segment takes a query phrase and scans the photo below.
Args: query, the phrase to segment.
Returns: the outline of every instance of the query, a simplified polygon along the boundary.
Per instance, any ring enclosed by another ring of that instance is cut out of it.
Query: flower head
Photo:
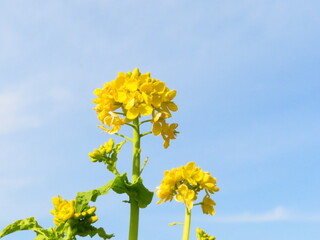
[[[210,173],[204,172],[201,168],[196,166],[195,162],[190,162],[185,165],[178,168],[175,168],[170,171],[165,171],[163,181],[162,179],[161,185],[157,188],[156,193],[159,198],[158,204],[166,201],[170,201],[174,198],[179,202],[184,203],[189,210],[193,207],[193,203],[197,198],[198,193],[202,190],[205,190],[206,195],[201,203],[204,213],[213,215],[214,213],[213,207],[215,204],[209,196],[215,192],[217,192],[219,189],[215,184],[216,179],[211,177]]]
[[[173,101],[176,95],[176,91],[168,88],[165,83],[150,76],[150,73],[141,74],[137,67],[133,72],[124,73],[120,72],[116,78],[110,82],[105,83],[102,89],[95,89],[94,94],[98,97],[93,101],[96,105],[94,108],[97,114],[98,118],[104,126],[99,126],[110,134],[117,133],[125,123],[128,123],[141,116],[152,116],[151,123],[153,124],[152,131],[154,135],[161,135],[164,140],[164,148],[168,147],[171,139],[175,139],[177,133],[176,129],[178,125],[176,123],[172,124],[167,124],[166,119],[171,117],[171,112],[174,112],[178,110],[177,106]]]
[[[175,198],[178,202],[183,202],[189,210],[193,207],[193,201],[197,199],[196,192],[193,190],[188,188],[188,186],[184,184],[182,184],[178,187],[177,191],[177,195],[176,193]]]
[[[53,197],[52,200],[54,207],[54,209],[50,211],[54,216],[54,224],[58,226],[62,223],[73,217],[73,216],[75,212],[75,202],[74,200],[68,201],[61,198],[61,196],[57,196],[59,197]]]
[[[61,226],[59,225],[66,223],[64,222],[70,221],[73,223],[69,225],[69,227],[77,229],[76,232],[79,232],[81,228],[80,226],[88,226],[98,220],[98,217],[95,215],[96,207],[90,207],[89,205],[85,205],[81,212],[76,212],[76,206],[75,208],[76,203],[74,199],[69,201],[62,199],[60,195],[57,197],[53,197],[52,200],[54,207],[54,209],[50,211],[54,216],[54,224],[57,226]],[[80,229],[77,228],[79,227]]]
[[[203,213],[206,214],[214,215],[215,213],[214,206],[216,205],[214,201],[210,198],[211,197],[207,195],[203,198],[202,205],[201,203]]]
[[[201,229],[199,228],[197,228],[196,231],[197,240],[213,240],[217,239],[215,237],[208,234]]]

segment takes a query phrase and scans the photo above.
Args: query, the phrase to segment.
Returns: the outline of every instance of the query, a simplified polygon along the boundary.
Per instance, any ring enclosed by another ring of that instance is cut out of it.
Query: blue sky
[[[319,179],[320,157],[320,114],[319,110],[320,94],[320,32],[320,2],[315,0],[305,1],[251,1],[191,1],[187,0],[141,1],[97,1],[31,1],[2,0],[0,4],[0,177],[0,229],[17,219],[33,216],[45,227],[52,226],[51,197],[60,195],[68,199],[75,198],[76,192],[89,190],[105,184],[112,176],[100,165],[91,163],[86,155],[109,138],[96,127],[98,121],[92,108],[93,90],[114,79],[118,72],[128,72],[139,66],[141,72],[151,72],[152,76],[166,82],[169,87],[178,91],[176,99],[179,109],[172,119],[179,124],[180,134],[167,150],[163,150],[161,138],[149,136],[143,144],[143,157],[149,156],[150,160],[143,174],[145,185],[151,190],[160,184],[164,170],[178,167],[192,160],[216,177],[221,191],[215,195],[216,216],[204,216],[198,208],[193,211],[191,239],[195,239],[194,228],[201,227],[221,240],[318,239],[320,218],[320,183]],[[181,226],[167,226],[170,222],[183,220],[184,207],[176,202],[157,205],[155,197],[153,203],[141,212],[140,239],[179,239],[182,232]],[[95,226],[105,226],[108,233],[116,233],[116,239],[126,239],[129,208],[122,200],[127,200],[125,196],[111,193],[97,201],[99,219]],[[120,171],[130,171],[130,145],[123,148],[119,164]],[[20,232],[5,239],[32,239],[34,233]]]

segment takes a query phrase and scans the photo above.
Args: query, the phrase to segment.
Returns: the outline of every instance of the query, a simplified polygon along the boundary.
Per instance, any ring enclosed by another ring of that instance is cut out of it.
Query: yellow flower
[[[132,119],[132,120],[142,115],[146,116],[151,114],[153,111],[153,107],[150,105],[143,102],[143,99],[139,99],[139,97],[142,98],[141,95],[137,94],[136,93],[136,98],[131,99],[125,106],[125,108],[127,111],[126,116],[128,119]]]
[[[170,140],[172,139],[176,139],[176,135],[178,132],[177,133],[176,129],[178,126],[178,124],[177,123],[173,123],[169,125],[165,121],[162,126],[161,133],[162,136],[164,140],[163,146],[165,147],[163,148],[168,148],[170,144]]]
[[[156,203],[159,204],[163,202],[168,201],[168,200],[171,201],[173,197],[172,194],[173,189],[172,185],[168,184],[161,184],[161,186],[157,188],[156,192],[157,196],[161,199]]]
[[[95,89],[94,94],[98,96],[93,102],[98,105],[94,108],[97,111],[98,117],[102,123],[105,116],[109,111],[113,111],[122,107],[128,119],[134,119],[142,115],[150,115],[154,109],[155,110],[159,111],[163,108],[167,112],[176,111],[177,107],[173,100],[176,95],[176,90],[171,90],[165,86],[165,83],[153,78],[151,78],[150,73],[141,74],[137,67],[133,72],[123,73],[119,73],[116,79],[109,83],[106,83],[102,89]]]
[[[214,215],[215,213],[214,206],[216,205],[214,201],[208,196],[207,195],[203,198],[202,205],[201,203],[203,213],[206,214]]]
[[[210,174],[209,172],[204,172],[204,174],[202,180],[199,182],[201,187],[208,190],[209,192],[213,194],[214,192],[218,192],[219,190],[219,189],[216,185],[216,178],[213,178]]]
[[[94,90],[94,94],[98,97],[92,101],[97,104],[94,108],[97,114],[98,119],[106,126],[98,126],[111,134],[118,132],[123,124],[130,122],[139,117],[152,115],[152,131],[154,135],[159,135],[161,134],[164,140],[164,148],[168,147],[171,139],[175,139],[177,133],[176,129],[178,125],[175,123],[168,125],[164,119],[171,117],[171,111],[177,111],[178,107],[173,101],[176,95],[176,90],[170,90],[165,84],[165,83],[154,78],[151,78],[150,73],[141,74],[137,67],[133,72],[124,73],[120,72],[116,78],[110,82],[105,83],[103,88]],[[126,117],[125,119],[119,118],[115,112],[116,110]]]
[[[213,236],[211,236],[205,232],[201,229],[200,228],[196,228],[196,232],[197,240],[213,240],[217,239]]]
[[[108,142],[104,144],[104,146],[106,153],[110,153],[112,150],[114,146],[114,141],[111,137]]]
[[[117,132],[122,128],[120,127],[126,123],[126,119],[123,119],[119,118],[118,114],[111,112],[109,112],[109,115],[105,117],[103,121],[105,125],[106,125],[112,128],[110,129],[109,129],[103,126],[98,126],[102,129],[106,131],[110,134],[113,134]]]
[[[50,211],[54,216],[54,224],[58,226],[69,219],[74,216],[75,210],[75,200],[68,201],[61,198],[61,196],[57,196],[59,197],[53,197],[52,200],[54,207],[54,209]]]
[[[180,202],[183,202],[189,210],[193,207],[193,201],[197,199],[195,191],[188,188],[187,185],[183,184],[181,184],[178,188],[178,193],[179,194],[175,195],[175,199]]]
[[[189,162],[184,168],[183,174],[184,174],[183,176],[190,184],[195,185],[196,185],[202,180],[204,173],[201,169],[200,167],[196,167],[196,163],[194,162]]]
[[[172,201],[173,197],[179,202],[184,203],[189,210],[193,207],[193,203],[197,198],[198,193],[205,188],[206,195],[201,203],[203,212],[206,214],[214,214],[213,206],[215,205],[214,201],[211,199],[209,194],[215,192],[219,190],[216,185],[216,179],[212,177],[209,172],[204,172],[200,167],[196,167],[196,162],[190,162],[183,166],[173,169],[164,172],[164,177],[160,185],[155,192],[160,199],[157,203],[158,204],[168,201]]]
[[[158,203],[159,204],[166,201],[170,200],[171,201],[173,197],[173,193],[175,192],[177,181],[178,183],[181,179],[181,171],[178,167],[177,169],[173,169],[170,171],[165,171],[164,175],[165,175],[164,179],[162,181],[161,185],[157,188],[156,193],[160,200]]]

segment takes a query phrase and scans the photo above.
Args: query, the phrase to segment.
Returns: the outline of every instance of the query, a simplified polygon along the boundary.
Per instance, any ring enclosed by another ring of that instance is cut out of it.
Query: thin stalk
[[[189,211],[187,207],[186,206],[185,215],[184,227],[182,240],[189,240],[190,227],[191,223],[191,208]]]
[[[141,125],[148,122],[151,122],[153,120],[149,119],[151,120],[146,120],[139,123],[139,125]]]
[[[146,132],[140,135],[142,137],[152,133],[152,131],[148,131],[150,132]]]
[[[138,179],[140,175],[140,151],[141,153],[140,144],[140,140],[141,136],[140,135],[139,120],[137,117],[133,122],[133,153],[132,174],[132,183],[135,183]],[[138,238],[139,216],[139,208],[138,204],[135,199],[130,199],[130,217],[129,236],[129,240],[137,240]]]
[[[115,133],[115,135],[119,136],[132,142],[133,142],[133,139],[130,138],[123,135],[119,133]]]

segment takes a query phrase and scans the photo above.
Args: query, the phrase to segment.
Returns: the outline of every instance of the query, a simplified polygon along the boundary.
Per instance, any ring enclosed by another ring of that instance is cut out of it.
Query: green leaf
[[[133,183],[129,183],[126,173],[122,174],[124,175],[116,176],[116,177],[112,186],[113,191],[114,191],[119,194],[125,193],[129,196],[130,200],[135,200],[140,208],[144,208],[148,206],[151,203],[153,196],[154,193],[148,190],[143,184],[142,178],[138,178],[137,182]]]
[[[91,238],[98,234],[98,236],[104,239],[104,240],[109,239],[115,236],[113,235],[115,234],[107,234],[104,229],[100,227],[101,228],[95,228],[94,226],[90,225],[83,227],[82,231],[78,231],[77,234],[78,235],[82,237],[90,236]]]
[[[9,234],[19,231],[28,230],[32,230],[36,232],[38,234],[44,234],[41,232],[45,232],[45,228],[44,230],[37,222],[34,217],[30,217],[23,220],[18,220],[11,224],[6,227],[0,234],[0,238],[1,238]]]
[[[96,229],[97,231],[98,236],[104,239],[105,240],[105,239],[109,239],[115,236],[113,235],[115,234],[107,234],[104,229],[100,227],[101,228]]]
[[[62,236],[61,236],[56,232],[56,228],[43,229],[37,222],[34,217],[30,217],[23,220],[18,220],[11,224],[6,227],[0,234],[0,238],[1,238],[7,235],[18,231],[29,230],[33,230],[37,235],[35,239],[36,240],[62,240]]]
[[[112,187],[112,186],[114,182],[114,180],[115,179],[111,180],[105,185],[97,189],[92,190],[85,192],[78,192],[78,193],[75,199],[76,211],[76,213],[81,213],[90,201],[95,202],[97,198],[99,196],[107,194]]]

